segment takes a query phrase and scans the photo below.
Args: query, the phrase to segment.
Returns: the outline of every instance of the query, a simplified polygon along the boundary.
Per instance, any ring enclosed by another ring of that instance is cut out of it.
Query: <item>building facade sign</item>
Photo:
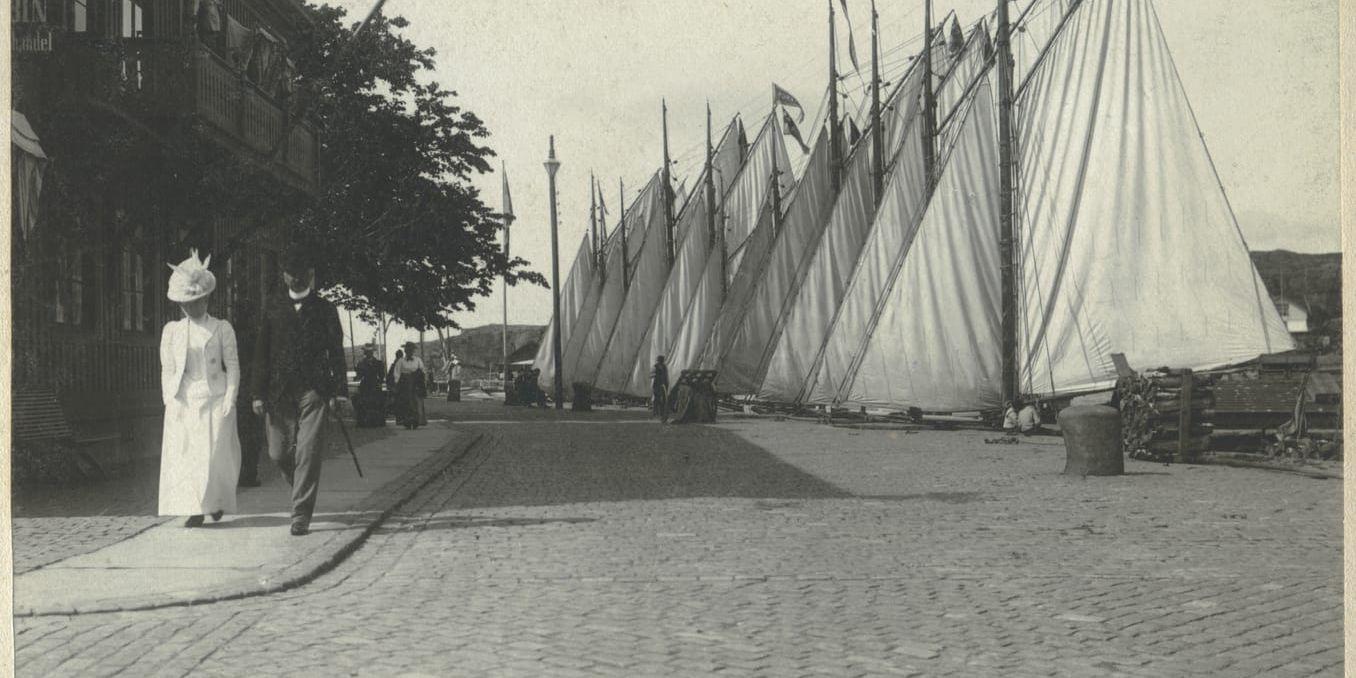
[[[33,53],[44,54],[53,52],[54,33],[51,27],[45,24],[25,23],[15,23],[12,27],[12,51],[16,53]]]

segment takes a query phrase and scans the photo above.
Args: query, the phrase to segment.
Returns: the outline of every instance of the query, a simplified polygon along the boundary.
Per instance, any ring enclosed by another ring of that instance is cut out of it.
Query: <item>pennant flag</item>
[[[781,105],[787,107],[793,107],[797,109],[799,113],[799,120],[803,122],[805,114],[803,107],[797,99],[787,91],[775,83],[773,83],[774,93],[774,105]]]
[[[859,71],[861,70],[855,46],[855,41],[853,37],[853,31],[846,3],[846,0],[840,0],[845,20],[848,26],[848,40],[849,56],[855,70]]]
[[[790,135],[798,142],[804,153],[808,154],[811,151],[805,142],[799,129],[787,111],[783,110],[783,123],[785,127],[785,133]]]

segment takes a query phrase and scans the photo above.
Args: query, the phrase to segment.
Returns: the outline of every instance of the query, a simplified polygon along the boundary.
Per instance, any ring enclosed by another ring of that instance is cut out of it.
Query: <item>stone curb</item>
[[[376,490],[348,511],[362,517],[372,515],[371,519],[354,535],[351,530],[342,530],[306,557],[286,567],[262,583],[230,586],[190,596],[158,595],[95,602],[87,606],[59,608],[26,607],[14,610],[14,617],[67,616],[101,613],[125,612],[206,604],[284,592],[304,585],[336,567],[360,547],[373,532],[420,490],[466,455],[484,439],[484,434],[468,434],[463,441],[456,440],[457,429],[453,429],[454,438],[404,473]]]

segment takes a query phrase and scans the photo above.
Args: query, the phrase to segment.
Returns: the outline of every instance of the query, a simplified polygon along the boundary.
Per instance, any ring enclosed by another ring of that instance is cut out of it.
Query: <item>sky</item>
[[[827,88],[827,0],[695,0],[655,2],[625,0],[388,0],[384,12],[409,19],[405,34],[418,45],[438,50],[436,81],[458,93],[458,103],[486,121],[496,171],[473,179],[491,209],[501,207],[501,162],[509,177],[516,216],[511,252],[551,278],[547,178],[542,164],[552,134],[562,166],[558,178],[561,284],[588,225],[589,176],[597,175],[612,215],[618,215],[618,179],[625,181],[628,202],[662,161],[660,100],[668,100],[671,150],[679,177],[700,168],[707,102],[718,130],[738,113],[752,134],[771,107],[771,82],[793,93],[807,108],[806,133]],[[1338,252],[1338,0],[1157,0],[1156,7],[1199,123],[1251,249]],[[922,0],[880,2],[880,35],[886,81],[902,70],[922,28]],[[545,324],[552,312],[549,290],[519,285],[509,290],[510,324]],[[846,0],[862,70],[869,72],[870,2]],[[502,322],[502,298],[498,292],[452,318],[464,328]],[[992,0],[935,0],[937,17],[954,10],[964,25],[993,10]],[[359,20],[374,0],[329,0]],[[839,70],[848,69],[846,26],[839,11]],[[860,101],[866,79],[848,78],[843,86]],[[409,331],[395,329],[389,342],[414,337]],[[371,338],[371,330],[357,329],[359,343]]]

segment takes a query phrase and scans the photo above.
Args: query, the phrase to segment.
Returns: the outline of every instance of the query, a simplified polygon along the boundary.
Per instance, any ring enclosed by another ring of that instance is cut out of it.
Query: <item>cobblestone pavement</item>
[[[711,427],[663,427],[609,411],[586,416],[463,404],[451,410],[454,420],[490,438],[425,490],[343,565],[305,588],[272,597],[139,613],[16,620],[19,675],[559,676],[732,675],[1143,675],[1341,675],[1340,483],[1253,470],[1130,463],[1123,478],[1064,478],[1060,441],[986,446],[980,433],[852,431],[796,422],[736,421]]]
[[[21,574],[55,562],[94,551],[124,540],[170,519],[157,516],[159,472],[159,459],[152,458],[135,462],[108,479],[65,486],[35,486],[19,488],[14,495],[12,528],[14,559],[14,574]],[[355,446],[390,435],[392,429],[354,429],[349,423]],[[264,482],[283,482],[266,453],[261,452],[259,475]],[[348,456],[339,434],[335,432],[327,438],[329,448],[325,457]],[[251,488],[241,488],[239,492],[250,492]]]

